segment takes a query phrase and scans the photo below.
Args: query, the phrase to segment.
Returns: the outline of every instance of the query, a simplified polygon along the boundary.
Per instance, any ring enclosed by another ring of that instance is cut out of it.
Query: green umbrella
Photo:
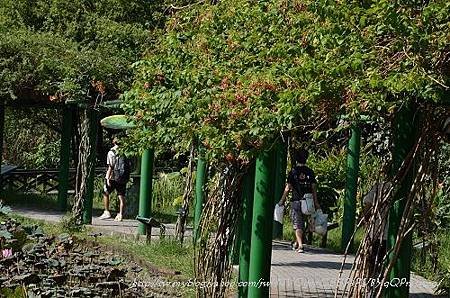
[[[129,129],[135,127],[135,124],[131,121],[124,115],[114,115],[103,118],[100,122],[101,124],[105,128],[118,130],[125,129]]]

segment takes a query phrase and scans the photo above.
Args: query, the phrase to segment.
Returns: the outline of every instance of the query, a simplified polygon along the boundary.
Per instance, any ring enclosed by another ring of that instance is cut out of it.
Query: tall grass
[[[152,195],[152,203],[153,209],[158,211],[175,212],[181,206],[185,183],[184,178],[181,173],[177,172],[173,172],[171,173],[159,173],[158,177],[154,180],[153,184]]]
[[[444,229],[436,235],[439,245],[437,251],[437,263],[435,269],[432,260],[434,256],[425,248],[413,248],[412,255],[411,270],[428,279],[438,282],[439,286],[440,294],[445,294],[450,295],[450,239],[448,230]],[[425,249],[425,251],[421,250]]]
[[[148,261],[159,268],[172,271],[176,271],[185,278],[194,278],[194,265],[193,260],[194,252],[193,245],[188,242],[182,245],[177,241],[171,238],[152,241],[151,243],[147,244],[143,242],[130,241],[130,239],[113,237],[102,237],[99,241],[103,243],[113,245],[130,253],[138,255],[145,258]]]

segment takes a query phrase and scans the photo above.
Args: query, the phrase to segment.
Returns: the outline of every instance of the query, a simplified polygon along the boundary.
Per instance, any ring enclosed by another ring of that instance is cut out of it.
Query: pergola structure
[[[239,281],[246,282],[270,281],[270,272],[273,224],[273,208],[281,194],[285,182],[287,151],[286,144],[280,140],[272,150],[261,153],[244,178],[242,199],[243,203],[239,247]],[[348,151],[347,180],[345,194],[345,205],[342,240],[342,248],[350,244],[355,225],[356,199],[356,189],[358,176],[361,135],[359,126],[356,122],[351,128]],[[406,106],[397,112],[393,126],[393,172],[398,170],[416,141],[418,128],[418,121],[414,108]],[[69,104],[49,103],[47,107],[57,108],[62,110],[62,125],[58,198],[59,208],[64,211],[67,207],[67,197],[71,142],[74,119],[74,111],[77,107]],[[150,217],[151,211],[152,179],[154,151],[151,147],[143,151],[141,159],[141,176],[140,183],[139,216]],[[204,155],[204,149],[200,148],[197,163],[194,224],[194,238],[198,236],[198,227],[204,202],[206,178],[206,163]],[[405,206],[401,198],[405,196],[412,183],[412,178],[402,180],[395,198],[397,200],[390,212],[389,221],[388,246],[395,246],[396,235]],[[412,241],[411,234],[402,244],[398,260],[391,273],[390,278],[406,278],[409,282]],[[94,174],[92,170],[88,180],[89,189],[83,216],[84,223],[92,223],[92,203]],[[239,297],[269,297],[269,286],[260,287],[239,287]],[[390,289],[387,297],[407,297],[409,287],[405,286]],[[3,136],[5,109],[5,103],[0,108],[0,145],[3,145]],[[92,109],[88,116],[93,118],[91,123],[99,123],[99,110]],[[91,145],[95,148],[98,130],[91,129]],[[443,129],[450,136],[450,117],[445,120]],[[141,224],[138,230],[139,234],[145,234],[145,227]],[[408,178],[414,169],[409,169]],[[95,160],[95,156],[91,156],[90,161]],[[95,155],[95,149],[91,151]]]
[[[2,149],[4,146],[4,133],[5,113],[6,107],[17,108],[29,108],[52,109],[57,109],[62,111],[62,117],[63,121],[61,139],[61,145],[60,156],[61,160],[60,164],[59,181],[60,181],[58,189],[60,194],[58,197],[58,205],[61,210],[66,210],[66,198],[68,197],[63,195],[64,189],[67,194],[70,157],[70,146],[73,123],[73,108],[63,103],[40,100],[38,101],[27,98],[21,98],[20,100],[10,101],[3,99],[0,105],[0,145]],[[3,154],[0,157],[0,163],[2,163]],[[2,175],[0,179],[3,179]]]
[[[273,208],[280,197],[285,181],[287,153],[285,144],[280,141],[273,149],[262,153],[244,177],[242,196],[242,212],[240,221],[239,260],[239,282],[257,285],[259,281],[270,282],[270,276],[272,241],[272,233],[276,236],[281,227],[274,227],[273,219]],[[344,201],[344,214],[341,245],[344,251],[347,246],[351,247],[355,228],[357,186],[358,182],[361,139],[360,123],[353,123],[350,127],[350,136],[347,157],[347,177]],[[412,106],[405,106],[396,113],[393,125],[393,162],[391,170],[391,175],[397,172],[413,147],[418,137],[419,119],[416,108]],[[407,238],[403,240],[398,257],[389,277],[391,279],[403,279],[407,281],[403,283],[398,287],[391,287],[385,292],[386,297],[409,297],[409,287],[412,245],[412,232]],[[397,241],[396,237],[405,207],[405,198],[413,182],[412,177],[414,169],[410,168],[406,174],[406,178],[401,181],[394,198],[395,203],[389,214],[388,249],[393,248]],[[198,173],[196,187],[196,207],[194,231],[197,231],[204,195],[203,189],[205,184],[203,152],[199,157],[197,168]],[[269,297],[269,282],[260,286],[239,287],[239,297]],[[445,121],[443,129],[450,139],[450,117]]]
[[[107,101],[98,107],[94,108],[72,102],[54,102],[44,99],[36,100],[25,98],[19,100],[13,101],[4,100],[0,106],[0,145],[3,149],[5,112],[5,107],[21,108],[25,107],[34,108],[41,108],[58,109],[61,113],[61,135],[60,158],[58,181],[58,194],[57,203],[59,211],[67,211],[71,154],[75,144],[72,144],[72,135],[76,126],[76,110],[87,109],[90,124],[89,135],[91,149],[87,161],[94,170],[89,171],[89,175],[86,182],[87,188],[87,192],[83,212],[83,223],[88,224],[92,223],[92,214],[94,190],[95,168],[97,140],[101,136],[100,123],[100,109],[117,110],[120,106],[120,100],[115,100]],[[148,149],[143,152],[141,159],[140,178],[139,216],[146,217],[150,217],[151,211],[151,202],[153,173],[154,149]],[[103,119],[102,124],[105,128],[116,130],[124,130],[134,126],[128,122],[120,114],[118,117],[114,116]],[[145,227],[141,223],[138,228],[138,234],[145,234]]]
[[[3,100],[0,106],[0,145],[3,149],[4,135],[4,129],[5,113],[6,107],[17,108],[24,108],[57,109],[61,115],[61,135],[60,158],[58,178],[58,194],[57,203],[59,211],[66,211],[68,198],[70,167],[72,152],[75,146],[72,142],[72,136],[76,128],[77,118],[76,120],[77,110],[88,109],[89,113],[87,114],[90,119],[91,127],[90,132],[91,156],[89,156],[88,161],[92,165],[93,169],[88,177],[86,182],[88,187],[83,217],[83,223],[92,223],[92,202],[94,191],[95,165],[96,157],[97,141],[103,135],[98,131],[100,117],[100,107],[97,108],[87,107],[71,102],[55,102],[45,99],[40,99],[20,98],[17,100]],[[102,109],[109,108],[106,105],[101,107]]]

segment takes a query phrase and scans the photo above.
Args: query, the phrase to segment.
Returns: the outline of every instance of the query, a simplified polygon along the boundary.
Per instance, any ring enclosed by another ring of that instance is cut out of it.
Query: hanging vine
[[[187,171],[185,188],[184,190],[181,210],[179,214],[177,219],[175,231],[176,239],[183,243],[186,224],[186,220],[188,216],[189,212],[189,207],[192,197],[193,181],[192,176],[194,169],[194,143],[192,143],[190,147],[189,161]]]
[[[241,205],[241,186],[244,170],[244,166],[236,162],[222,165],[210,184],[207,200],[203,210],[199,226],[199,239],[197,243],[196,251],[195,274],[198,281],[205,284],[205,287],[199,287],[197,293],[197,297],[225,297],[231,275],[231,261],[233,246],[235,239],[239,212]]]
[[[90,177],[95,169],[95,159],[92,150],[95,150],[92,145],[93,140],[91,138],[91,131],[96,123],[92,123],[93,120],[88,113],[92,113],[89,109],[85,109],[79,114],[83,116],[80,127],[80,142],[78,152],[78,161],[76,174],[75,193],[75,198],[72,210],[72,214],[73,220],[76,225],[83,225],[83,212],[85,208],[86,200],[88,193],[88,177]]]
[[[365,235],[359,247],[347,282],[341,285],[339,280],[336,288],[335,297],[381,297],[386,289],[383,285],[388,281],[389,274],[397,259],[403,240],[410,235],[417,226],[423,227],[431,220],[432,214],[426,210],[431,210],[433,202],[432,196],[436,191],[437,183],[436,179],[437,159],[442,133],[441,121],[435,119],[446,119],[450,114],[448,109],[433,107],[429,105],[421,110],[423,118],[418,139],[396,174],[389,183],[389,187],[384,187],[379,191],[369,214],[368,218],[361,218],[357,225],[357,229],[365,223],[366,227]],[[395,193],[410,169],[414,168],[413,182],[406,198],[405,208],[400,223],[394,246],[384,254],[380,254],[379,240],[385,229],[388,219],[389,211],[393,206]],[[415,216],[417,209],[422,210],[419,217]],[[373,250],[375,246],[379,250]]]

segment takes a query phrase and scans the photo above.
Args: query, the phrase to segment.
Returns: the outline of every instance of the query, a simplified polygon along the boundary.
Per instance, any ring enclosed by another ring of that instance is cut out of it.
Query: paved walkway
[[[113,218],[105,220],[100,220],[96,217],[93,217],[92,224],[87,226],[101,232],[106,235],[137,235],[138,221],[131,219],[125,219],[121,222],[115,221]],[[64,214],[56,211],[46,211],[17,207],[12,207],[12,211],[17,214],[28,218],[57,223],[63,218]],[[166,230],[166,235],[175,235],[175,224],[165,224]],[[152,228],[152,237],[159,237],[160,233],[160,228]],[[185,237],[192,237],[192,229],[188,227],[185,233]]]
[[[290,248],[288,243],[273,241],[271,276],[271,297],[334,297],[337,281],[344,256],[318,248],[308,247],[305,253],[301,254],[294,251]],[[433,297],[438,297],[433,295],[436,284],[412,273],[410,284],[410,297],[418,298]],[[348,256],[341,279],[342,280],[348,278],[351,267],[354,260],[354,256]],[[343,289],[343,284],[341,283],[341,289]]]
[[[333,253],[323,249],[318,248],[308,247],[305,253],[299,254],[291,250],[288,243],[273,241],[271,276],[271,297],[317,297],[322,298],[333,297],[337,282],[337,278],[340,270],[343,259],[343,255]],[[117,222],[113,220],[100,220],[94,218],[91,227],[106,234],[114,234],[119,235],[128,234],[135,235],[137,228],[137,221],[133,220],[125,220],[121,222]],[[436,284],[416,275],[412,274],[411,278],[410,297],[418,298],[433,297],[438,297],[433,295]],[[13,208],[13,212],[25,217],[53,222],[59,222],[63,216],[61,213],[48,211],[39,211],[21,208]],[[348,276],[354,257],[350,256],[347,261],[348,262],[344,267],[342,278],[344,279]],[[174,235],[174,224],[167,224],[166,229],[166,235]],[[151,232],[155,237],[159,236],[159,229],[155,228]],[[190,229],[186,231],[187,236],[191,236],[192,232]]]

